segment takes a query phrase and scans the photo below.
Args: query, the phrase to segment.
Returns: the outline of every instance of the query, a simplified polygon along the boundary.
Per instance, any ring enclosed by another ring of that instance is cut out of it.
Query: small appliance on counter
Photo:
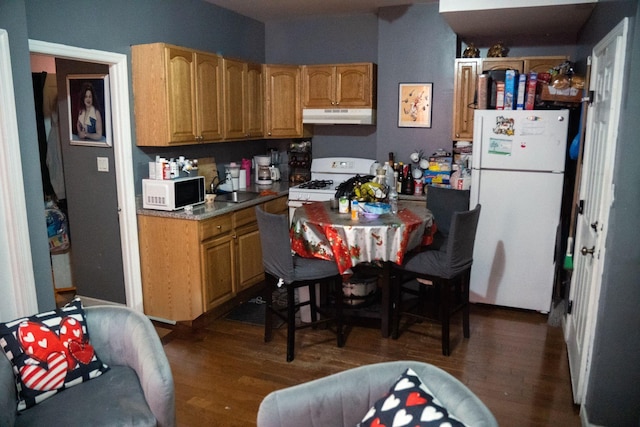
[[[205,179],[203,175],[165,180],[147,179],[142,179],[143,201],[143,208],[167,211],[172,211],[181,209],[187,206],[201,204],[205,202]]]
[[[254,155],[255,173],[255,180],[256,184],[261,185],[271,185],[273,182],[272,178],[271,165],[271,155]]]

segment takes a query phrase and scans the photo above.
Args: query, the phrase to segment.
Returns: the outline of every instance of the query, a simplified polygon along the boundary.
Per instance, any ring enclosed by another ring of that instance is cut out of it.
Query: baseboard
[[[90,306],[103,305],[126,306],[125,304],[118,303],[110,301],[88,297],[77,294],[78,295],[75,296],[80,298],[83,305],[83,306],[87,307]]]

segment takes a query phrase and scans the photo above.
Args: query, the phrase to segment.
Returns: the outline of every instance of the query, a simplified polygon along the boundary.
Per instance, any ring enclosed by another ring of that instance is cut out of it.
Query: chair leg
[[[443,355],[450,356],[450,282],[446,280],[436,282],[436,284],[439,288],[440,302],[440,313],[442,341],[442,351]]]
[[[402,306],[402,273],[398,270],[390,282],[392,289],[391,288],[392,304],[392,337],[395,341],[399,336],[399,326]]]
[[[470,337],[470,323],[469,319],[470,315],[469,291],[470,277],[470,272],[465,273],[461,278],[463,313],[463,335],[466,339]]]
[[[295,321],[296,323],[295,315],[296,311],[295,302],[295,290],[293,286],[287,286],[287,356],[286,358],[287,362],[291,362],[294,358],[295,338]]]
[[[333,280],[333,282],[335,293],[336,324],[337,332],[337,347],[344,347],[344,337],[343,314],[343,299],[342,278],[341,276]]]
[[[264,334],[264,342],[270,342],[272,338],[273,320],[273,296],[272,277],[267,276],[265,285],[263,293],[263,297],[266,302],[265,311]]]
[[[318,319],[317,309],[318,305],[317,304],[318,302],[316,296],[316,284],[315,283],[308,285],[309,299],[310,315],[313,329],[316,329],[317,327],[316,323]]]

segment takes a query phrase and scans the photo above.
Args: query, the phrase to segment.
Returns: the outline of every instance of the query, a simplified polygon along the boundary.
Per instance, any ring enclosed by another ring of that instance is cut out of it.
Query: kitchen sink
[[[216,197],[215,201],[218,202],[236,203],[240,203],[252,200],[258,198],[261,194],[257,192],[243,191],[239,191],[237,192],[233,192],[218,194]]]

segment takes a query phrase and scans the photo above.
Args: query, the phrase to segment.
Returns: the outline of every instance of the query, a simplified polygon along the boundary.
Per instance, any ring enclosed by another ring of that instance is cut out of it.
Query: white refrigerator
[[[482,207],[476,237],[470,287],[470,301],[547,312],[551,309],[555,267],[554,255],[557,235],[560,231],[560,221],[568,125],[568,110],[475,110],[470,208],[480,203]]]

